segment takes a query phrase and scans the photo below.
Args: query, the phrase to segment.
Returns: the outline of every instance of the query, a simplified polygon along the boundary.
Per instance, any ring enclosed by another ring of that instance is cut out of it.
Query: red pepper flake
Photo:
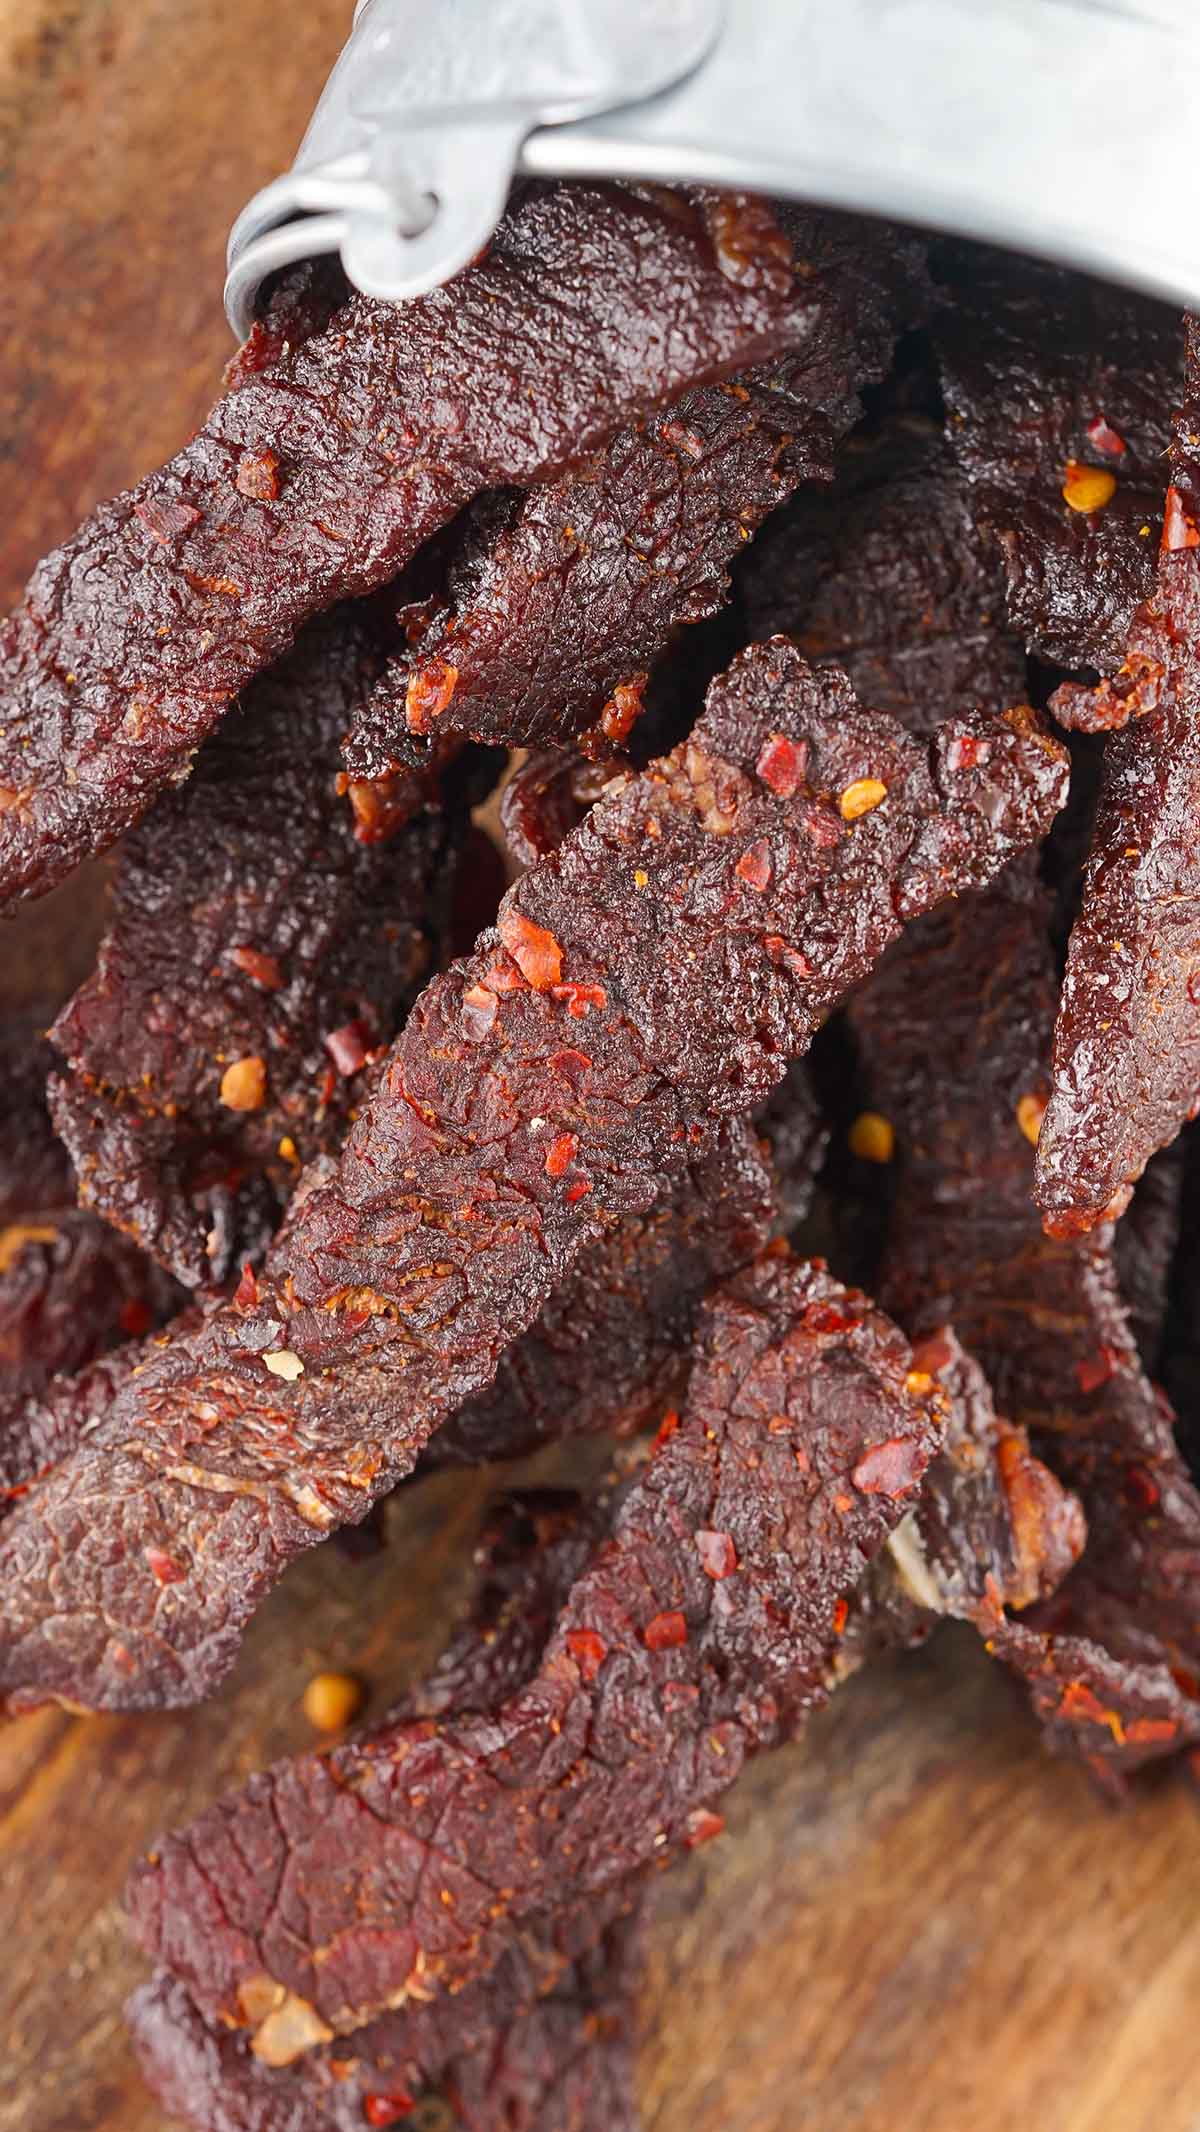
[[[589,1056],[576,1049],[565,1049],[552,1055],[549,1063],[552,1069],[577,1089],[592,1067],[593,1061]]]
[[[1124,1728],[1126,1742],[1134,1744],[1157,1744],[1171,1742],[1176,1736],[1179,1728],[1176,1721],[1164,1718],[1137,1717],[1131,1720]]]
[[[518,991],[525,988],[525,980],[516,964],[507,955],[502,961],[498,961],[485,972],[483,981],[494,993],[501,994]]]
[[[578,1665],[583,1682],[590,1685],[594,1681],[607,1654],[607,1646],[603,1638],[595,1631],[588,1629],[569,1630],[565,1638],[568,1649]]]
[[[709,1577],[718,1583],[733,1574],[738,1569],[738,1559],[732,1538],[727,1533],[702,1528],[695,1533],[695,1540],[702,1567]]]
[[[684,1614],[678,1610],[667,1610],[656,1615],[650,1620],[643,1632],[643,1642],[648,1651],[656,1652],[683,1647],[687,1642],[687,1624]]]
[[[702,1807],[691,1810],[685,1823],[684,1843],[686,1848],[693,1849],[718,1837],[725,1831],[724,1816]]]
[[[567,1204],[574,1204],[593,1191],[592,1179],[584,1177],[572,1183],[567,1189],[564,1196]]]
[[[926,1449],[917,1438],[892,1438],[870,1448],[863,1454],[851,1476],[854,1486],[862,1493],[872,1494],[879,1493],[892,1497],[902,1494],[914,1485],[924,1471],[927,1460]]]
[[[1161,1499],[1160,1490],[1152,1475],[1144,1466],[1135,1463],[1128,1466],[1124,1478],[1124,1495],[1129,1502],[1140,1511],[1149,1512],[1157,1507]]]
[[[583,1019],[593,1007],[601,1012],[607,1005],[607,994],[602,986],[568,982],[553,984],[552,989],[553,997],[565,1001],[572,1018]]]
[[[481,984],[475,984],[463,996],[461,1018],[465,1033],[474,1040],[479,1041],[487,1036],[495,1023],[499,1003],[495,992]]]
[[[234,1307],[240,1310],[254,1309],[258,1304],[259,1294],[255,1271],[248,1260],[244,1265],[240,1279],[232,1299]]]
[[[575,1134],[567,1133],[557,1137],[547,1153],[544,1166],[547,1174],[553,1178],[561,1177],[574,1159],[577,1151],[578,1143]]]
[[[325,1046],[339,1074],[346,1078],[351,1077],[361,1069],[367,1058],[367,1032],[362,1021],[356,1019],[327,1034],[324,1040]]]
[[[765,840],[759,839],[746,850],[736,863],[735,873],[758,892],[765,892],[771,881],[773,869],[769,847]]]
[[[363,2115],[369,2126],[376,2128],[383,2128],[392,2126],[411,2114],[415,2106],[414,2098],[401,2089],[388,2094],[376,2093],[363,2098]]]
[[[434,719],[444,713],[453,698],[459,676],[457,668],[436,656],[415,668],[408,681],[405,699],[405,715],[409,730],[415,733],[425,733]]]
[[[510,908],[501,912],[498,922],[500,938],[528,983],[537,991],[551,990],[559,984],[562,977],[562,949],[552,933],[529,920],[519,912]]]
[[[275,992],[282,988],[284,980],[280,964],[274,956],[247,945],[239,945],[228,950],[228,960],[266,991]]]
[[[153,1321],[152,1313],[144,1300],[137,1298],[130,1298],[122,1305],[119,1315],[120,1330],[129,1338],[139,1338],[149,1331]]]
[[[849,1607],[847,1599],[843,1597],[837,1600],[834,1607],[832,1619],[833,1633],[840,1638],[844,1632],[849,1614]]]
[[[1117,1745],[1124,1744],[1125,1731],[1117,1712],[1105,1708],[1090,1687],[1081,1682],[1070,1682],[1063,1690],[1056,1714],[1073,1722],[1081,1720],[1108,1727]]]
[[[281,490],[278,477],[279,459],[273,451],[267,450],[259,453],[244,453],[241,457],[235,478],[236,489],[246,498],[261,502],[276,501]]]
[[[1200,529],[1186,508],[1180,491],[1173,485],[1167,488],[1162,539],[1162,549],[1167,552],[1180,552],[1200,547]]]
[[[159,502],[148,500],[134,504],[133,513],[158,542],[165,544],[174,537],[186,533],[200,520],[202,512],[181,502]]]
[[[668,1410],[663,1419],[656,1434],[654,1448],[659,1449],[669,1441],[679,1427],[680,1421],[680,1414],[674,1410]]]
[[[827,1302],[814,1302],[805,1309],[803,1316],[804,1329],[809,1332],[829,1335],[841,1333],[853,1327],[857,1321],[854,1316]]]
[[[777,934],[764,935],[764,945],[772,961],[778,966],[786,967],[801,980],[812,976],[812,965],[810,960],[800,952],[792,948],[785,939]]]
[[[1099,414],[1088,423],[1085,433],[1090,444],[1099,452],[1115,458],[1123,457],[1127,451],[1126,441],[1108,422],[1103,414]]]
[[[778,797],[785,799],[793,798],[801,785],[807,765],[808,753],[807,743],[795,743],[782,734],[769,735],[757,759],[756,770],[759,777]]]
[[[1091,1394],[1112,1379],[1121,1360],[1120,1351],[1104,1343],[1094,1356],[1083,1358],[1075,1366],[1075,1374],[1079,1390],[1083,1395]]]
[[[601,713],[600,724],[605,737],[615,745],[622,745],[643,710],[643,696],[649,677],[645,672],[634,676],[631,681],[618,685]]]
[[[953,772],[964,771],[975,767],[981,758],[990,752],[988,745],[977,736],[962,734],[954,737],[947,746],[945,753],[946,767]]]
[[[168,1554],[154,1546],[147,1546],[146,1551],[146,1559],[157,1583],[163,1587],[183,1581],[187,1573],[184,1567]]]

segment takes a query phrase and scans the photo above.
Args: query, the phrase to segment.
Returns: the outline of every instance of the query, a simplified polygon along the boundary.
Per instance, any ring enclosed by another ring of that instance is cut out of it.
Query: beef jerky
[[[1137,1185],[1129,1209],[1114,1231],[1113,1252],[1119,1290],[1145,1371],[1152,1377],[1157,1375],[1169,1302],[1171,1273],[1181,1229],[1186,1147],[1183,1136],[1151,1160]]]
[[[1076,274],[974,247],[936,330],[948,415],[948,437],[969,480],[981,528],[999,547],[1007,576],[1009,620],[1030,648],[1063,667],[1111,670],[1120,660],[1131,617],[1153,588],[1154,553],[1162,523],[1161,470],[1183,374],[1183,340],[1178,310]]]
[[[1043,1707],[1049,1681],[1061,1689],[1062,1727],[1083,1754],[1129,1766],[1200,1739],[1200,1605],[1200,1501],[1178,1453],[1170,1413],[1143,1374],[1117,1285],[1108,1230],[1086,1240],[1046,1238],[1031,1206],[1033,1147],[1044,1098],[1056,989],[1045,898],[1024,862],[984,896],[948,905],[912,929],[851,1009],[874,1075],[874,1099],[894,1124],[900,1173],[890,1247],[881,1292],[889,1308],[914,1332],[949,1319],[987,1374],[1000,1411],[1027,1430],[1035,1450],[1081,1499],[1090,1534],[1084,1555],[1051,1601],[996,1644],[1032,1680]],[[1105,1714],[1097,1722],[1095,1701],[1102,1680]]]
[[[914,1368],[935,1380],[948,1399],[946,1443],[925,1474],[917,1501],[893,1531],[851,1603],[841,1647],[842,1669],[853,1670],[877,1651],[919,1644],[939,1616],[967,1621],[991,1639],[1005,1625],[1010,1609],[1020,1610],[1053,1595],[1080,1556],[1087,1536],[1081,1505],[1031,1453],[1025,1432],[997,1416],[984,1374],[949,1328],[941,1328],[914,1348]]]
[[[26,1432],[23,1419],[26,1405],[38,1402],[56,1373],[81,1371],[115,1345],[159,1323],[177,1305],[178,1291],[131,1243],[112,1235],[101,1221],[75,1207],[75,1178],[67,1153],[53,1132],[45,1101],[45,1081],[52,1054],[28,1016],[14,1014],[0,1032],[0,1492],[42,1470],[48,1425],[40,1421]]]
[[[602,1892],[707,1830],[712,1801],[733,1782],[747,1756],[790,1734],[827,1693],[841,1606],[911,1501],[942,1434],[943,1408],[927,1377],[913,1384],[908,1343],[865,1299],[788,1256],[769,1255],[705,1310],[686,1412],[618,1503],[607,1538],[566,1599],[538,1670],[526,1688],[490,1718],[410,1726],[275,1767],[156,1847],[129,1883],[130,1916],[143,1947],[181,1979],[204,2014],[250,2032],[264,2062],[285,2064],[413,1991],[432,2000],[492,1968],[512,1927],[564,1900]]]
[[[1188,398],[1176,441],[1170,502],[1154,597],[1138,614],[1127,666],[1140,663],[1143,713],[1106,741],[1102,783],[1080,912],[1072,930],[1055,1041],[1050,1099],[1038,1152],[1037,1197],[1051,1229],[1085,1230],[1123,1209],[1150,1156],[1173,1139],[1200,1099],[1200,864],[1195,832],[1200,789],[1200,453],[1193,426],[1200,410],[1200,350],[1192,346]]]
[[[571,2132],[624,2119],[588,2115],[628,2097],[628,2028],[639,1891],[620,1888],[595,1903],[578,1903],[517,1935],[488,1976],[451,1998],[419,1999],[378,2017],[346,2040],[315,2049],[287,2068],[270,2068],[251,2052],[244,2034],[210,2029],[181,1985],[163,1970],[129,2002],[128,2016],[144,2071],[164,2104],[209,2132],[307,2132],[326,2127],[356,2132],[391,2107],[404,2118],[403,2101],[442,2092],[452,2105],[456,2124],[483,2132],[549,2132],[558,2087],[565,2085]],[[406,1695],[386,1722],[497,1711],[534,1673],[556,1616],[595,1545],[603,1523],[600,1507],[586,1512],[577,1498],[540,1491],[507,1498],[492,1510],[477,1555],[479,1574],[469,1616],[429,1678]]]
[[[793,635],[808,659],[843,666],[861,698],[901,719],[910,731],[929,732],[946,710],[982,701],[997,709],[1026,700],[1026,675],[1023,648],[998,627],[1003,614],[1003,583],[999,566],[976,529],[968,486],[933,423],[901,412],[877,432],[853,439],[829,495],[803,494],[768,527],[742,571],[743,598],[753,633],[781,630]]]
[[[809,355],[813,377],[828,373],[832,393],[846,358],[840,313],[830,335],[827,277],[841,263],[850,226],[821,216],[795,218],[795,259],[775,226],[759,232],[755,272],[740,272],[698,208],[677,195],[581,185],[523,191],[482,259],[447,287],[400,306],[355,295],[328,325],[225,395],[193,440],[167,466],[95,513],[73,539],[39,566],[0,643],[0,899],[41,891],[137,820],[160,789],[186,775],[192,757],[241,688],[285,651],[313,613],[381,586],[485,488],[552,480],[600,449],[613,433],[677,394],[788,350]]]
[[[173,1339],[74,1458],[17,1510],[0,1544],[5,1597],[0,1683],[18,1706],[50,1693],[119,1708],[188,1701],[212,1686],[233,1659],[242,1626],[289,1559],[368,1507],[407,1470],[437,1426],[491,1380],[503,1349],[527,1328],[583,1247],[599,1238],[610,1216],[645,1211],[662,1178],[708,1147],[717,1122],[762,1100],[831,1008],[913,916],[945,896],[979,883],[1042,829],[1062,800],[1063,753],[1028,712],[950,720],[927,745],[857,707],[843,677],[813,674],[782,640],[747,653],[713,690],[692,740],[605,798],[556,853],[511,888],[477,954],[434,982],[413,1011],[335,1166],[312,1166],[253,1290],[209,1317],[198,1335]],[[166,1553],[183,1572],[165,1595],[146,1566],[147,1546]],[[109,1576],[114,1520],[121,1533],[121,1576]]]
[[[885,370],[897,335],[912,319],[923,292],[913,274],[900,271],[893,238],[862,235],[819,260],[810,287],[820,310],[815,366],[811,347],[727,383],[702,386],[617,434],[594,460],[529,495],[488,499],[455,555],[441,602],[411,612],[409,649],[390,663],[350,735],[345,758],[353,777],[378,777],[413,756],[412,737],[453,732],[493,742],[541,747],[579,742],[587,753],[622,745],[639,714],[646,681],[675,629],[710,617],[729,597],[729,565],[766,517],[803,482],[831,478],[834,445],[856,417],[858,388]]]
[[[453,810],[427,809],[400,837],[363,846],[337,789],[339,735],[382,658],[377,634],[361,610],[345,609],[313,625],[291,656],[251,686],[241,707],[205,748],[189,784],[161,802],[123,844],[110,924],[95,972],[60,1015],[51,1034],[70,1068],[52,1084],[52,1114],[78,1169],[82,1201],[139,1241],[188,1286],[223,1283],[233,1267],[261,1258],[302,1162],[339,1145],[363,1092],[371,1057],[390,1041],[439,954],[456,834]]]
[[[436,2020],[386,2015],[354,2035],[281,2072],[260,2064],[240,2038],[208,2027],[181,1986],[164,1973],[132,1997],[127,2012],[144,2074],[167,2110],[205,2132],[359,2132],[373,2124],[427,2125],[441,2132],[636,2132],[638,2120],[633,2089],[633,1982],[637,1967],[638,1921],[621,1918],[564,1970],[551,1990],[525,2004],[515,1980],[516,1958],[453,2004],[452,2055],[436,2065],[436,2085],[412,2091],[400,2035],[417,2025],[433,2030]]]
[[[529,1332],[505,1352],[492,1385],[474,1397],[435,1434],[422,1458],[422,1467],[519,1457],[545,1441],[587,1432],[630,1434],[656,1423],[683,1395],[692,1327],[704,1295],[755,1257],[769,1239],[778,1212],[771,1176],[753,1131],[740,1121],[722,1130],[711,1153],[670,1180],[648,1211],[628,1214],[577,1262]]]

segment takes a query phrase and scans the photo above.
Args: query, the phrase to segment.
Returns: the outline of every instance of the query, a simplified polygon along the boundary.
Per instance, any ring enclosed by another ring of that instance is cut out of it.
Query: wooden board
[[[800,1746],[751,1772],[731,1805],[729,1834],[662,1881],[656,1901],[640,2066],[647,2132],[1197,2132],[1200,2127],[1200,1834],[1193,1799],[1181,1784],[1152,1783],[1129,1814],[1113,1816],[1077,1772],[1045,1761],[1015,1700],[968,1639],[954,1639],[854,1684]],[[95,501],[168,452],[200,414],[228,351],[219,302],[223,237],[243,199],[288,157],[351,12],[343,0],[0,0],[0,198],[7,274],[0,348],[0,598],[11,599],[37,555]],[[206,1710],[125,1721],[43,1712],[0,1733],[0,2132],[162,2132],[124,2041],[119,2005],[142,1971],[122,1932],[119,1894],[129,1862],[154,1834],[269,1757],[308,1744],[297,1701],[310,1672],[326,1663],[360,1670],[378,1706],[435,1651],[462,1585],[485,1480],[444,1478],[391,1506],[387,1554],[355,1566],[328,1547],[296,1568],[256,1622],[235,1677]],[[38,991],[55,954],[77,964],[96,914],[91,890],[0,937]]]

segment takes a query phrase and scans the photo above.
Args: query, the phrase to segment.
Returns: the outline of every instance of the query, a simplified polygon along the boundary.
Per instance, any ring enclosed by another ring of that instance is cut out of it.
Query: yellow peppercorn
[[[878,1113],[867,1111],[857,1116],[850,1129],[848,1139],[851,1152],[859,1158],[882,1164],[890,1162],[893,1158],[895,1147],[895,1130],[890,1120]]]
[[[1019,1098],[1016,1107],[1016,1118],[1021,1131],[1030,1143],[1036,1147],[1047,1105],[1045,1098],[1033,1093],[1026,1093]]]
[[[840,810],[843,820],[852,821],[876,809],[887,798],[887,786],[879,780],[874,778],[863,778],[853,782],[841,795]]]
[[[1085,514],[1103,509],[1111,500],[1118,486],[1113,473],[1071,460],[1067,464],[1062,493],[1064,500],[1072,510]]]
[[[341,1730],[357,1713],[362,1704],[363,1694],[361,1686],[351,1675],[333,1672],[322,1672],[313,1677],[305,1688],[302,1704],[305,1715],[317,1731],[331,1733]]]
[[[262,1107],[266,1093],[266,1070],[263,1060],[255,1055],[237,1060],[228,1066],[222,1076],[219,1093],[222,1105],[236,1112],[252,1112]]]

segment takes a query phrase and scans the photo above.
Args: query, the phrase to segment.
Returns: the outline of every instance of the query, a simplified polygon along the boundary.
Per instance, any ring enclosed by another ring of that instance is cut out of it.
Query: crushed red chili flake
[[[1173,484],[1166,491],[1162,540],[1162,549],[1171,554],[1184,552],[1200,547],[1200,529],[1194,516],[1187,509],[1183,495],[1177,485]]]
[[[547,1153],[545,1160],[545,1167],[547,1174],[555,1178],[561,1177],[574,1159],[578,1146],[577,1136],[570,1134],[563,1134],[556,1138]]]
[[[414,2107],[414,2098],[402,2090],[389,2093],[374,2092],[364,2098],[362,2109],[366,2123],[374,2129],[393,2126],[412,2114]]]
[[[155,1580],[161,1586],[166,1586],[182,1581],[186,1575],[184,1567],[168,1554],[155,1547],[147,1547],[146,1557]]]
[[[559,985],[562,975],[562,948],[549,930],[536,924],[516,909],[505,909],[501,914],[498,925],[500,938],[528,983],[537,991],[548,991]]]
[[[723,1816],[706,1808],[695,1808],[688,1817],[684,1841],[686,1848],[693,1849],[715,1839],[724,1833],[726,1823]]]
[[[1124,457],[1128,450],[1125,440],[1103,415],[1097,415],[1088,422],[1085,433],[1090,444],[1097,450],[1108,456],[1119,458]]]
[[[425,734],[431,725],[448,707],[454,695],[458,680],[458,668],[438,657],[417,666],[408,678],[405,694],[405,717],[409,731],[418,734]]]
[[[603,1011],[607,1005],[607,993],[603,985],[568,982],[555,984],[552,988],[554,997],[564,1001],[571,1016],[577,1019],[585,1018],[592,1009]]]
[[[913,1445],[910,1439],[892,1439],[870,1448],[855,1467],[851,1477],[856,1488],[862,1493],[881,1493],[894,1497],[910,1491],[920,1479],[928,1458],[922,1447]]]
[[[700,1529],[695,1533],[695,1541],[702,1565],[707,1575],[715,1581],[721,1581],[734,1574],[738,1566],[736,1549],[729,1533]]]
[[[807,751],[803,744],[798,744],[782,734],[776,733],[769,736],[758,756],[755,767],[758,775],[779,798],[790,799],[796,794],[804,778],[807,760]]]
[[[368,1059],[368,1031],[359,1019],[343,1025],[325,1036],[324,1044],[339,1074],[347,1078],[359,1072]]]
[[[743,853],[735,868],[737,876],[760,892],[765,892],[770,883],[772,870],[770,850],[765,840],[759,839]]]
[[[578,1664],[584,1680],[589,1684],[594,1681],[607,1653],[607,1644],[596,1632],[585,1629],[569,1631],[565,1640],[568,1649]]]

